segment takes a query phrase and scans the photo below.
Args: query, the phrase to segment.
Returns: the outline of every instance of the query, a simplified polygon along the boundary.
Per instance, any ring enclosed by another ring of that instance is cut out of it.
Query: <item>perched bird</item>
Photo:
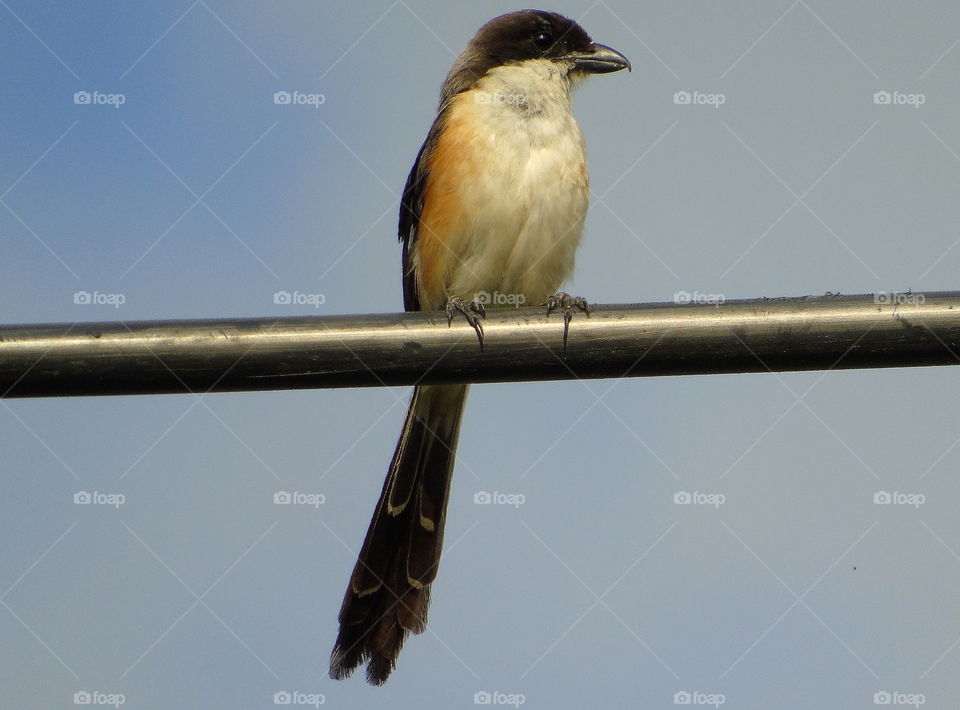
[[[455,61],[442,86],[438,112],[406,182],[400,206],[399,235],[402,245],[404,309],[409,310],[446,310],[449,318],[461,313],[482,338],[483,305],[475,294],[496,292],[513,296],[512,302],[562,307],[567,325],[574,306],[586,311],[586,302],[556,291],[572,270],[588,204],[588,171],[583,136],[571,112],[571,90],[585,75],[630,69],[630,62],[617,51],[597,43],[573,20],[552,12],[525,10],[499,16],[482,26]],[[446,509],[467,385],[432,385],[415,387],[401,434],[339,613],[340,629],[330,661],[330,676],[341,680],[366,661],[368,682],[380,685],[389,677],[408,631],[421,634],[426,625],[430,591],[440,561]]]

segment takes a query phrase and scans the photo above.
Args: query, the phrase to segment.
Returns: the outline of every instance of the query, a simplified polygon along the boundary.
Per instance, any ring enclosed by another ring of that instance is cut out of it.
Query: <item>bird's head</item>
[[[594,42],[585,30],[575,21],[557,13],[535,10],[521,10],[496,17],[482,26],[470,41],[453,66],[445,85],[445,96],[468,89],[492,69],[533,60],[549,60],[574,81],[588,74],[608,73],[631,68],[629,60],[619,52],[605,45]]]

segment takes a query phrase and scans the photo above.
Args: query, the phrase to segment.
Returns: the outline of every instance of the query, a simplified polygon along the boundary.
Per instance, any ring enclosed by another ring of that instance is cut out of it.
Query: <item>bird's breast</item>
[[[475,88],[457,95],[448,110],[446,122],[429,160],[429,177],[418,241],[418,271],[421,293],[431,294],[437,303],[452,295],[471,297],[483,291],[519,296],[531,304],[553,294],[572,269],[588,203],[588,172],[582,133],[569,108],[569,87],[558,82],[556,86],[538,84],[535,92],[521,82],[487,76]]]

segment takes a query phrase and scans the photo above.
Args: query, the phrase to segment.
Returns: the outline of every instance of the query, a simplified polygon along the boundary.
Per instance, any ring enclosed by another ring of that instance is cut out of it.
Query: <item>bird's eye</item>
[[[533,37],[533,42],[539,49],[544,50],[548,49],[554,42],[552,34],[548,32],[540,32]]]

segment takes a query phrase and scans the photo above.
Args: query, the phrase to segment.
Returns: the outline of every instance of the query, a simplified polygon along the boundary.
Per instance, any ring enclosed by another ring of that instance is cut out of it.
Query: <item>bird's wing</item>
[[[431,127],[408,176],[401,200],[398,233],[402,245],[403,293],[405,311],[421,310],[421,301],[411,257],[415,250],[423,207],[429,179],[429,158],[438,141],[447,111],[441,110]]]

